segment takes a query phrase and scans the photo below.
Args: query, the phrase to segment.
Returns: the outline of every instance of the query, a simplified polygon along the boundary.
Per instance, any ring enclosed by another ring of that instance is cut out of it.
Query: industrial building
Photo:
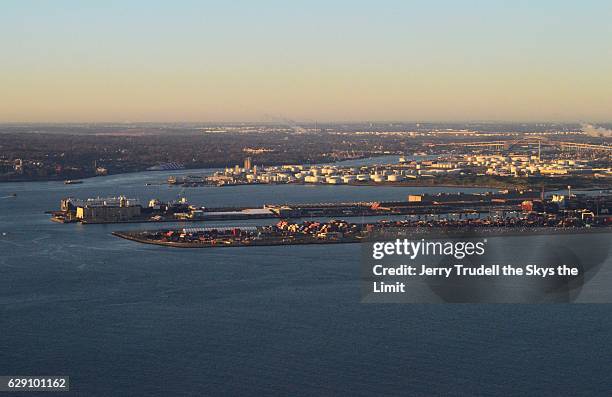
[[[68,199],[62,201],[62,208],[69,208],[70,205],[75,205],[76,209],[75,216],[78,221],[89,223],[101,223],[129,221],[140,216],[142,208],[138,200],[133,199],[129,199],[123,196],[116,198],[104,198],[90,199],[85,201],[81,201]]]

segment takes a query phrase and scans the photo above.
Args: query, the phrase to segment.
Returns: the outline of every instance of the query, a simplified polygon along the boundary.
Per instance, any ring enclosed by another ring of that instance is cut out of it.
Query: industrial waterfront
[[[365,223],[348,222],[343,220],[294,222],[282,220],[275,224],[262,226],[233,226],[169,229],[138,231],[114,231],[114,236],[141,243],[180,248],[208,248],[330,244],[365,243],[381,239],[390,239],[396,235],[424,235],[435,237],[457,235],[482,234],[490,237],[505,236],[520,236],[593,233],[612,233],[612,224],[563,224],[560,220],[534,216],[530,217],[503,219],[484,221],[477,219],[424,221],[420,220],[387,220]]]
[[[289,165],[262,167],[255,166],[251,157],[245,158],[243,165],[236,165],[210,175],[202,175],[192,174],[180,177],[172,176],[167,179],[167,184],[185,187],[210,186],[230,186],[250,184],[272,184],[295,183],[341,185],[345,184],[358,185],[426,186],[431,185],[462,186],[477,185],[505,187],[515,185],[531,186],[542,184],[562,186],[568,182],[594,186],[609,186],[612,176],[609,161],[608,149],[602,149],[604,153],[593,152],[594,159],[576,159],[576,153],[557,153],[553,156],[542,157],[540,147],[537,154],[525,153],[514,154],[507,152],[426,156],[418,155],[408,156],[402,155],[391,162],[357,166],[341,166],[335,164],[319,165]],[[473,144],[490,147],[488,143]]]
[[[145,185],[177,172],[148,172],[89,178],[79,185],[64,185],[62,181],[0,184],[1,305],[3,318],[10,326],[2,331],[3,356],[18,373],[38,373],[41,368],[54,368],[58,373],[77,374],[84,393],[105,395],[155,393],[169,388],[180,390],[184,381],[222,392],[229,373],[235,380],[233,393],[265,393],[271,381],[288,394],[298,382],[314,393],[323,381],[329,393],[375,391],[367,380],[373,376],[399,394],[414,371],[431,380],[413,386],[424,395],[434,383],[437,391],[452,393],[456,380],[429,376],[447,371],[480,372],[479,383],[464,386],[474,390],[483,384],[495,388],[502,378],[515,374],[514,390],[527,394],[563,390],[576,394],[606,390],[609,349],[607,329],[612,326],[606,305],[452,305],[365,305],[359,303],[359,244],[292,246],[238,247],[226,250],[176,250],[119,239],[110,234],[116,230],[142,230],[143,224],[61,224],[50,222],[47,209],[56,208],[63,197],[125,196],[176,200],[180,189],[163,185]],[[256,185],[186,190],[188,200],[213,206],[262,206],[267,203],[403,200],[410,194],[453,192],[478,193],[490,189],[472,188],[298,185]],[[609,263],[598,272],[600,289],[584,291],[577,302],[607,298],[612,279]],[[545,376],[537,381],[519,376],[525,373],[549,375],[540,365],[543,356],[547,367],[561,370],[558,364],[584,357],[584,362],[556,379]],[[521,249],[527,240],[545,248],[556,242],[547,236],[504,237],[510,248]],[[239,225],[265,225],[276,220],[243,220]],[[587,346],[596,346],[598,354],[583,356]],[[393,343],[393,352],[386,352],[382,338]],[[589,235],[572,237],[573,244],[581,244]],[[168,222],[163,227],[182,228],[185,224]],[[228,222],[212,221],[206,225],[222,227]],[[151,380],[150,373],[161,374],[159,382]],[[433,344],[445,359],[430,352]],[[553,329],[557,337],[553,343],[549,337]],[[496,365],[498,357],[503,357],[505,365]],[[603,380],[584,384],[583,379]],[[364,355],[374,361],[361,362]]]
[[[567,206],[576,211],[588,211],[593,217],[601,206],[602,215],[609,213],[608,202],[612,202],[610,196],[586,197],[574,197],[570,200],[561,195],[553,195],[553,199],[545,198],[545,192],[527,191],[513,191],[474,193],[464,193],[410,194],[400,200],[392,201],[379,201],[302,203],[269,203],[259,207],[228,206],[220,207],[208,207],[189,202],[185,197],[167,202],[154,198],[143,204],[138,198],[116,197],[82,199],[70,197],[61,199],[59,210],[49,211],[52,221],[63,223],[79,222],[83,224],[116,223],[142,223],[184,221],[192,222],[284,218],[310,218],[318,216],[330,217],[420,215],[427,216],[449,214],[467,216],[494,212],[499,213],[520,211],[522,204],[526,211],[532,211],[538,202],[543,213],[546,208],[552,213],[556,213]]]
[[[0,14],[2,50],[0,116],[0,393],[109,397],[255,396],[454,397],[473,396],[612,397],[612,51],[612,1],[549,2],[473,1],[136,1],[94,2],[26,0],[3,2]]]

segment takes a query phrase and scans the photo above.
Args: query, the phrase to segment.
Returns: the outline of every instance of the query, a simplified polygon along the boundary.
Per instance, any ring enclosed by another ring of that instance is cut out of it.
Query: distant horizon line
[[[607,121],[575,120],[571,121],[551,120],[536,120],[532,121],[524,120],[442,120],[435,121],[431,120],[340,120],[333,121],[305,120],[287,120],[294,123],[301,124],[391,124],[399,123],[416,124],[424,123],[427,124],[448,124],[452,123],[465,124],[473,124],[477,123],[492,124],[496,123],[519,124],[612,124],[612,119]],[[144,124],[210,124],[214,125],[227,124],[253,124],[276,125],[288,125],[280,121],[264,121],[245,120],[241,121],[0,121],[0,125],[70,125],[87,124],[91,125],[100,124],[123,124],[127,125]]]

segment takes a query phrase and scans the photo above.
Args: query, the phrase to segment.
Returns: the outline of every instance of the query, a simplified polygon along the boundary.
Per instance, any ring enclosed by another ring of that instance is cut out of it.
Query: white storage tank
[[[326,182],[329,184],[342,184],[343,182],[341,177],[337,176],[330,176],[326,178]]]
[[[320,183],[322,180],[322,178],[317,176],[309,176],[311,175],[304,177],[304,181],[308,183]]]
[[[392,174],[387,176],[387,180],[390,182],[399,182],[404,180],[404,177],[401,175],[396,174]]]

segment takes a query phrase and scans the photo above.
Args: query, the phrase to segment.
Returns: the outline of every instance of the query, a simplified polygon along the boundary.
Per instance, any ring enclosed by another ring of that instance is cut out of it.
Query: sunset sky
[[[481,120],[534,121],[612,121],[612,3],[608,1],[278,1],[51,1],[3,0],[0,13],[0,122],[165,121],[265,121],[269,114],[304,121],[448,121]]]

